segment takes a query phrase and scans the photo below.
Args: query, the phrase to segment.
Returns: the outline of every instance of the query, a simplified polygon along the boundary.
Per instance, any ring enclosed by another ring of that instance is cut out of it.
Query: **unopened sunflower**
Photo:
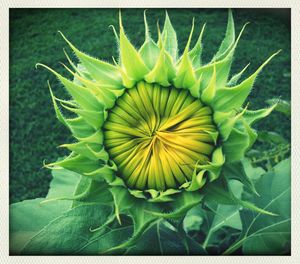
[[[147,215],[143,222],[150,222],[158,217],[177,218],[184,216],[187,210],[200,202],[208,195],[213,197],[221,192],[228,193],[228,201],[236,201],[243,206],[263,211],[251,204],[238,199],[228,188],[228,182],[222,174],[222,168],[242,159],[245,153],[256,140],[257,134],[251,127],[253,123],[269,114],[275,106],[269,108],[251,111],[245,105],[256,78],[263,68],[278,52],[269,57],[252,75],[238,83],[239,79],[247,67],[229,79],[230,70],[236,48],[245,26],[236,38],[232,14],[229,10],[228,22],[225,37],[219,49],[210,62],[204,65],[201,59],[204,25],[194,47],[190,47],[194,26],[194,20],[183,54],[178,54],[177,36],[167,13],[162,33],[158,28],[158,42],[151,38],[145,17],[145,42],[139,49],[135,48],[126,36],[120,15],[119,35],[115,32],[119,48],[119,58],[111,64],[90,56],[78,50],[66,37],[62,35],[80,61],[76,67],[67,54],[71,67],[65,66],[73,76],[73,80],[68,79],[44,65],[40,64],[50,70],[60,80],[72,97],[71,101],[62,100],[55,97],[50,89],[57,118],[71,131],[77,142],[62,145],[71,151],[70,155],[63,160],[46,165],[52,168],[64,168],[82,174],[82,180],[89,179],[90,187],[76,197],[88,197],[95,186],[103,186],[111,191],[117,219],[122,214],[133,216],[137,233],[142,232],[139,228],[142,216]],[[73,113],[76,117],[68,118],[60,111],[61,107]],[[240,178],[241,183],[245,183],[245,179]]]

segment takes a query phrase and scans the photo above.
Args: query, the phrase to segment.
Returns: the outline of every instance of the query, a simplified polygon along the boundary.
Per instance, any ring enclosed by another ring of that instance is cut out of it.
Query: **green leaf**
[[[140,200],[135,202],[134,206],[130,207],[129,214],[132,219],[133,219],[134,225],[134,233],[131,239],[128,241],[127,246],[129,246],[136,242],[136,241],[144,232],[158,217],[155,217],[157,216],[151,214],[152,209],[153,210],[157,210],[157,206],[148,202],[143,200]]]
[[[128,240],[121,244],[111,248],[104,253],[109,254],[118,252],[134,245],[144,233],[145,230],[154,222],[160,218],[170,219],[174,220],[183,219],[187,211],[201,201],[202,195],[198,193],[185,192],[174,194],[176,196],[172,202],[165,202],[162,204],[147,201],[146,199],[136,198],[129,194],[128,190],[122,187],[115,186],[111,189],[115,202],[115,214],[121,224],[120,215],[124,214],[132,218],[134,225],[134,231]]]
[[[145,76],[145,80],[149,83],[157,83],[163,86],[168,86],[170,85],[170,81],[176,76],[176,71],[174,66],[172,60],[171,56],[168,54],[163,46],[161,49],[159,56],[153,69]]]
[[[282,137],[282,136],[275,132],[267,131],[259,131],[258,133],[258,137],[257,139],[258,141],[270,143],[278,145],[281,144],[287,144],[288,142],[287,140]]]
[[[112,254],[109,250],[112,248],[116,247],[121,244],[125,243],[132,235],[133,231],[133,225],[119,225],[118,223],[114,223],[114,225],[106,228],[103,232],[96,236],[78,250],[75,254],[82,255],[101,255]],[[119,249],[113,253],[114,254],[119,255],[124,254],[126,249]]]
[[[48,193],[46,197],[47,199],[52,198],[58,197],[64,195],[73,194],[75,190],[75,186],[77,185],[80,180],[80,175],[74,172],[66,170],[53,170],[51,171],[53,179],[50,183],[50,187]]]
[[[207,87],[203,90],[201,97],[201,98],[203,102],[208,104],[209,106],[212,101],[215,95],[216,91],[216,67],[214,66],[213,70],[213,74],[212,74],[210,82],[209,82]]]
[[[225,156],[226,162],[230,162],[239,161],[237,160],[243,159],[245,151],[246,151],[250,143],[250,142],[249,138],[247,134],[233,127],[232,131],[227,140],[224,144],[223,151]]]
[[[155,216],[164,218],[169,219],[177,219],[184,218],[186,214],[191,208],[200,203],[203,197],[202,193],[196,192],[183,191],[183,192],[177,194],[177,197],[174,197],[174,201],[170,202],[169,206],[170,206],[169,210],[167,212],[163,212],[158,210],[149,210],[148,212],[153,215]]]
[[[208,184],[203,188],[204,196],[204,201],[205,203],[216,202],[222,204],[232,205],[236,205],[238,204],[230,190],[227,183],[223,178],[220,178]]]
[[[290,159],[286,159],[277,164],[272,171],[262,175],[256,184],[256,188],[261,197],[252,197],[251,201],[265,210],[271,211],[277,214],[277,216],[272,216],[259,213],[255,213],[242,210],[241,215],[243,222],[243,232],[239,240],[224,252],[224,254],[231,254],[241,247],[243,248],[243,253],[252,255],[255,254],[290,254],[290,236],[291,229],[290,220],[291,214],[290,201],[291,197],[290,174]]]
[[[90,232],[100,226],[105,226],[109,218],[112,214],[112,207],[103,205],[82,205],[68,211],[51,222],[32,238],[26,246],[23,251],[24,254],[37,255],[50,255],[73,254],[79,250],[91,240],[102,232],[101,228],[96,232]]]
[[[203,177],[206,172],[206,170],[202,170],[199,172],[196,171],[196,169],[194,169],[191,182],[190,181],[190,185],[185,189],[188,191],[196,191],[200,189],[205,183],[207,178]]]
[[[197,69],[196,69],[195,73],[198,78],[202,75],[201,88],[202,91],[208,84],[211,79],[211,77],[213,73],[213,69],[215,66],[216,70],[216,89],[222,89],[226,85],[230,71],[234,53],[235,49],[244,30],[247,24],[245,24],[242,29],[232,48],[228,49],[228,52],[225,52],[218,61],[214,61]]]
[[[225,162],[225,158],[223,154],[222,147],[217,147],[212,154],[212,160],[208,164],[202,165],[198,165],[199,168],[208,171],[208,177],[210,181],[216,180],[219,176],[223,165]]]
[[[129,193],[128,189],[121,186],[114,186],[109,189],[112,195],[114,200],[115,214],[118,220],[120,221],[120,213],[126,214],[130,208],[134,205],[134,200],[132,196]]]
[[[81,174],[84,173],[89,173],[93,172],[99,168],[102,168],[103,166],[102,162],[98,160],[92,160],[85,157],[81,155],[71,155],[66,158],[60,161],[55,162],[53,163],[47,164],[47,167],[52,168],[62,168],[76,172]]]
[[[88,143],[91,143],[102,144],[103,140],[103,135],[102,131],[99,130],[97,131],[93,134],[89,136],[83,137],[77,137],[79,136],[75,137],[80,141]]]
[[[274,106],[272,105],[276,104],[275,110],[284,114],[288,117],[291,117],[291,105],[289,101],[287,101],[280,99],[271,99],[266,101],[269,105]]]
[[[189,57],[190,57],[194,68],[199,68],[201,66],[201,62],[202,48],[203,50],[202,43],[202,38],[204,30],[206,25],[204,24],[202,28],[196,43],[194,47],[193,47],[191,51],[189,51]]]
[[[186,233],[193,231],[199,231],[201,227],[204,220],[204,211],[199,204],[188,211],[184,219],[183,223],[183,227]]]
[[[104,122],[105,116],[103,112],[104,111],[96,111],[84,110],[76,108],[72,108],[65,105],[66,104],[61,103],[62,106],[66,109],[72,112],[78,114],[76,115],[80,116],[90,125],[96,130],[100,129]]]
[[[215,121],[219,120],[218,125],[218,127],[220,134],[222,137],[223,141],[226,141],[230,135],[234,127],[239,120],[241,120],[242,117],[245,111],[245,109],[238,113],[237,113],[233,110],[229,112],[220,112],[216,111],[214,114],[214,117]],[[247,126],[247,123],[245,123],[244,126]]]
[[[162,221],[158,221],[149,228],[133,247],[128,250],[125,254],[134,255],[206,255],[206,251],[196,242],[186,235],[180,234],[174,230],[167,227]]]
[[[78,75],[83,77],[87,80],[88,80],[92,81],[93,79],[90,74],[87,70],[85,66],[81,63],[78,63],[76,67],[76,71],[78,74]],[[78,84],[82,84],[81,83],[77,78],[75,74],[73,81],[74,82]]]
[[[257,195],[259,195],[258,194],[255,188],[253,181],[249,178],[245,172],[243,165],[241,161],[237,161],[237,162],[226,164],[223,166],[222,171],[223,175],[228,179],[234,179],[239,181],[249,190]]]
[[[102,182],[105,180],[106,182],[110,182],[114,180],[115,174],[115,173],[117,169],[116,165],[113,162],[110,166],[109,162],[108,164],[101,164],[96,167],[93,171],[83,173],[84,176],[89,177],[93,180],[97,181]]]
[[[220,59],[231,49],[234,44],[235,38],[235,31],[234,22],[231,9],[229,9],[228,14],[228,18],[227,27],[224,39],[223,40],[218,51],[215,56],[214,55],[213,61],[216,61]]]
[[[122,81],[118,68],[110,64],[92,57],[78,50],[61,32],[59,32],[71,48],[82,63],[84,67],[94,80],[95,80],[101,85],[110,85],[116,88],[122,88]]]
[[[290,231],[291,223],[290,218],[276,223],[265,228],[257,231],[249,236],[244,242],[243,247],[243,251],[245,254],[258,255],[271,255],[275,254],[277,255],[286,254],[290,254]]]
[[[39,199],[28,200],[10,205],[10,213],[9,211],[10,223],[9,227],[10,233],[10,254],[20,254],[25,245],[34,235],[51,221],[60,216],[60,215],[71,207],[71,201],[54,201],[50,203],[46,203],[42,204],[46,199],[42,198],[37,198]],[[79,180],[79,175],[73,172],[63,170],[65,171],[52,171],[53,179],[50,184],[50,189],[47,196],[47,199],[55,198],[55,197],[63,195],[72,195],[76,185]]]
[[[76,188],[75,195],[72,197],[65,197],[64,199],[72,200],[73,201],[72,208],[84,204],[96,204],[113,205],[113,199],[108,189],[109,189],[109,185],[105,182],[100,182],[92,180],[86,177],[82,176],[82,177]]]
[[[120,57],[122,66],[123,66],[128,77],[136,81],[139,81],[143,79],[145,75],[149,72],[149,70],[146,66],[141,56],[138,52],[130,42],[126,36],[123,27],[121,17],[121,12],[119,21],[120,25]]]
[[[244,72],[245,72],[248,67],[249,67],[250,63],[248,63],[242,70],[233,76],[231,78],[228,82],[227,85],[228,87],[233,86],[235,86],[241,77]]]
[[[230,69],[232,58],[230,55],[222,60],[210,64],[204,65],[195,70],[195,74],[199,79],[201,75],[201,79],[200,90],[202,90],[207,87],[210,81],[214,71],[214,67],[216,70],[216,89],[219,89],[224,87],[227,81],[228,76]]]
[[[115,207],[115,215],[117,210],[118,211],[123,214],[125,214],[130,217],[133,221],[134,225],[133,226],[133,231],[131,235],[122,243],[109,248],[103,253],[110,254],[119,252],[125,249],[134,245],[138,239],[142,236],[144,232],[154,221],[159,218],[151,213],[152,207],[156,207],[153,204],[141,199],[135,199],[135,204],[133,205],[129,203],[125,202],[125,207]],[[120,217],[118,217],[119,224],[121,222]],[[120,203],[124,204],[124,201],[120,202]],[[124,200],[127,200],[125,195]]]
[[[103,108],[103,106],[98,100],[95,96],[90,90],[71,81],[67,79],[49,67],[43,64],[38,63],[37,66],[41,66],[47,69],[51,72],[59,79],[66,89],[77,103],[78,103],[80,107],[87,110],[96,111],[101,111]]]
[[[159,47],[158,47],[152,39],[148,39],[150,40],[146,40],[144,44],[141,47],[139,51],[140,54],[143,60],[147,67],[151,70],[153,69],[159,57],[160,51]]]
[[[10,254],[19,255],[27,242],[41,229],[51,221],[59,216],[70,207],[70,202],[62,201],[64,202],[55,202],[42,205],[40,203],[46,199],[41,198],[29,200],[10,205],[10,229],[9,227],[10,236],[9,240]]]
[[[253,180],[256,180],[260,178],[261,176],[262,175],[266,173],[266,171],[261,167],[253,167],[251,163],[250,159],[244,159],[240,162],[242,162],[244,169],[244,170],[249,178]]]
[[[243,200],[237,197],[232,191],[228,184],[229,184],[225,178],[219,178],[219,179],[207,185],[205,189],[203,189],[204,193],[204,199],[205,203],[209,204],[212,202],[216,202],[221,204],[232,205],[240,205],[252,211],[254,211],[263,214],[271,215],[275,215],[274,213],[263,209],[254,204],[254,203]]]
[[[53,105],[57,119],[65,126],[69,128],[69,127],[65,119],[65,118],[61,112],[58,106],[56,100],[57,102],[57,98],[54,95],[51,88],[49,81],[48,82],[48,86],[50,93]]]
[[[194,73],[193,65],[191,59],[189,55],[189,48],[194,28],[194,19],[193,21],[192,28],[182,57],[179,63],[177,73],[175,78],[173,81],[174,86],[178,88],[189,89],[190,89],[195,85],[196,81],[196,77]]]
[[[221,204],[215,201],[211,200],[206,202],[204,207],[195,207],[189,212],[184,220],[185,229],[190,228],[186,231],[196,231],[201,232],[201,237],[198,237],[201,241],[202,246],[210,251],[210,248],[215,247],[220,251],[219,248],[223,242],[217,237],[221,236],[225,228],[232,231],[229,233],[240,232],[237,230],[241,230],[242,226],[239,211],[241,207],[240,205],[227,205]],[[234,184],[234,193],[242,192],[242,184]],[[191,220],[195,220],[194,224]],[[191,234],[195,234],[194,232]],[[226,235],[229,236],[230,234]],[[188,224],[189,222],[190,226]]]
[[[75,117],[77,118],[67,119],[65,120],[74,137],[77,138],[83,138],[88,137],[95,133],[95,129],[91,126],[81,117]],[[102,143],[101,141],[100,144]]]
[[[92,93],[103,106],[103,108],[109,109],[113,107],[115,103],[116,98],[124,93],[124,88],[116,88],[112,86],[108,85],[100,85],[96,82],[93,80],[86,79],[77,74],[73,72],[67,67],[65,66],[66,69],[74,76],[74,80],[77,82],[73,81],[75,84],[78,83],[80,87],[81,86],[85,87],[87,89],[92,92]]]
[[[74,196],[82,195],[82,194],[86,193],[90,186],[92,180],[89,178],[81,175],[80,180],[77,185],[74,192]],[[73,208],[82,204],[81,201],[79,201],[75,199],[74,201],[73,199],[72,208]]]
[[[250,125],[243,119],[242,118],[241,122],[243,125],[243,129],[246,134],[248,137],[248,142],[249,142],[247,147],[246,150],[247,151],[249,151],[251,149],[257,138],[257,136],[258,136],[256,131],[250,127]]]
[[[229,111],[233,109],[239,109],[247,98],[250,93],[255,80],[258,75],[261,71],[271,59],[277,55],[280,51],[278,51],[272,55],[249,77],[241,83],[233,87],[228,87],[220,89],[218,89],[215,97],[213,105],[215,110],[225,111],[223,112]]]
[[[173,59],[174,63],[177,59],[178,55],[178,48],[176,31],[174,29],[172,25],[167,12],[166,13],[165,20],[163,29],[162,34],[162,42],[164,42],[166,51],[170,54]]]
[[[223,205],[219,205],[217,209],[215,217],[213,223],[211,227],[212,232],[219,229],[224,226],[227,226],[240,230],[242,229],[242,225],[239,213],[240,206]]]
[[[204,248],[207,248],[210,244],[212,236],[216,233],[222,228],[226,226],[229,227],[239,230],[243,229],[242,228],[242,224],[239,211],[240,207],[239,205],[218,205],[216,209],[217,210],[215,210],[211,208],[209,209],[213,211],[214,216],[209,229],[207,233],[206,232],[206,237],[204,242],[203,245]]]
[[[113,205],[113,198],[109,191],[109,185],[104,181],[98,182],[84,176],[79,175],[80,179],[77,184],[75,189],[72,185],[72,193],[67,193],[64,189],[60,192],[55,192],[51,191],[46,200],[41,203],[53,202],[58,200],[61,201],[63,200],[72,201],[72,208],[84,204],[98,204]],[[72,173],[78,175],[75,173],[67,170],[62,169],[58,170],[53,170],[58,172],[64,176]],[[59,186],[57,189],[60,190]]]
[[[80,142],[75,142],[77,143],[59,145],[61,146],[59,147],[64,147],[69,149],[70,150],[75,152],[76,153],[86,157],[93,160],[103,160],[101,161],[107,162],[108,160],[108,155],[104,148],[103,149],[103,145],[94,143]]]
[[[252,110],[245,110],[244,116],[243,116],[245,120],[249,125],[253,124],[258,121],[262,119],[263,118],[267,117],[276,107],[276,103],[270,107],[268,108],[251,111]]]
[[[139,51],[140,54],[143,60],[147,67],[151,70],[153,69],[158,59],[160,53],[160,49],[159,48],[150,36],[149,30],[146,17],[146,9],[144,12],[145,36],[145,41],[143,45],[141,47]]]

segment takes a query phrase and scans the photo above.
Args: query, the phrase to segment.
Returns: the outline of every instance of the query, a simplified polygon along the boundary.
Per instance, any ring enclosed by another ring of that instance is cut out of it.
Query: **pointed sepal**
[[[241,71],[231,77],[231,78],[228,82],[226,86],[228,86],[226,87],[235,86],[241,77],[244,72],[245,72],[248,67],[249,67],[250,63],[248,63]]]
[[[176,31],[174,29],[172,25],[169,17],[167,12],[166,10],[165,20],[163,29],[161,37],[162,37],[162,41],[165,42],[165,47],[166,51],[170,54],[174,62],[176,62],[178,55],[178,47]]]
[[[139,54],[140,54],[146,66],[151,70],[153,69],[159,56],[160,52],[160,50],[156,43],[154,42],[150,36],[149,30],[146,18],[146,9],[144,12],[145,33],[145,41],[139,50]]]
[[[218,51],[212,60],[213,61],[217,61],[223,58],[233,46],[235,41],[235,29],[233,17],[231,9],[229,9],[228,12],[228,18],[227,27],[226,31],[225,36],[220,46]]]
[[[225,157],[223,154],[222,147],[219,147],[215,149],[212,155],[212,159],[208,164],[200,165],[195,166],[197,167],[208,172],[208,177],[210,182],[216,180],[219,176],[221,172],[222,167],[225,162]]]
[[[214,96],[215,98],[216,90],[216,82],[217,78],[216,73],[216,67],[214,64],[213,70],[213,74],[212,74],[210,82],[209,81],[208,85],[203,91],[201,95],[201,100],[205,103],[209,105],[212,103]]]
[[[215,110],[219,110],[224,112],[229,111],[233,109],[239,109],[243,104],[247,98],[250,93],[256,78],[263,68],[268,64],[271,59],[277,55],[280,51],[278,51],[268,58],[253,74],[241,83],[240,84],[233,87],[229,87],[217,90],[217,92],[213,103],[214,107]]]
[[[69,149],[69,150],[86,157],[93,160],[103,160],[101,161],[107,162],[109,157],[108,156],[107,152],[106,152],[101,144],[92,143],[80,142],[75,142],[77,143],[59,145],[61,146],[59,147],[64,147]]]
[[[120,15],[120,48],[120,54],[121,64],[126,73],[129,77],[137,82],[143,79],[145,75],[149,72],[149,70],[145,64],[141,56],[131,43],[125,34],[124,29],[122,24],[121,13]]]
[[[122,82],[121,77],[118,70],[115,66],[103,61],[99,60],[88,55],[78,50],[61,32],[59,32],[71,48],[82,63],[89,73],[93,78],[95,80],[100,84],[107,85],[111,85],[117,88],[122,88]]]
[[[189,52],[189,56],[192,62],[193,67],[196,69],[200,67],[202,63],[201,58],[203,48],[202,41],[203,34],[206,26],[206,24],[204,24],[202,28],[198,38],[195,45],[194,46]]]
[[[37,65],[43,67],[47,69],[55,75],[62,83],[65,87],[66,89],[71,95],[76,102],[84,109],[95,111],[102,110],[103,106],[98,100],[91,92],[91,91],[86,88],[79,85],[67,79],[49,67],[43,64],[38,63]]]
[[[244,116],[243,116],[246,122],[250,125],[255,123],[263,118],[267,117],[268,115],[272,113],[272,111],[276,108],[277,104],[277,102],[270,107],[262,109],[252,111],[250,110],[246,110]]]
[[[195,76],[193,67],[192,62],[189,56],[189,48],[194,28],[194,18],[193,20],[192,27],[187,44],[186,45],[182,58],[178,66],[178,71],[177,69],[176,77],[173,81],[174,86],[178,88],[189,89],[191,89],[197,81]]]
[[[171,82],[176,75],[176,71],[172,61],[172,59],[169,54],[165,51],[164,47],[162,47],[159,57],[153,69],[145,76],[145,80],[149,83],[157,83],[163,86],[168,86],[172,83]]]

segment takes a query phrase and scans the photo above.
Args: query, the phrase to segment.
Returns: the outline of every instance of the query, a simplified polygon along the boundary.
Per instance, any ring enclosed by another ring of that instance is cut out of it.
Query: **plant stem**
[[[232,245],[225,251],[221,254],[224,255],[229,255],[236,251],[237,249],[241,247],[246,237],[243,237],[243,238],[236,242]]]

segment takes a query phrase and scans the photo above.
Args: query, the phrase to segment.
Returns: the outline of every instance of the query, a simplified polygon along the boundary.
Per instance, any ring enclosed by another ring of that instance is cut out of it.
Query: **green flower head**
[[[132,205],[142,204],[153,215],[177,218],[207,195],[215,194],[213,182],[224,185],[223,191],[227,191],[227,186],[222,174],[222,169],[229,164],[240,160],[256,140],[257,134],[251,127],[253,123],[267,116],[275,106],[258,110],[248,110],[245,104],[257,76],[265,66],[278,52],[269,57],[254,73],[241,82],[238,81],[248,65],[238,73],[229,78],[234,53],[245,26],[236,38],[232,14],[229,10],[226,34],[218,50],[210,62],[205,65],[201,60],[204,25],[194,47],[190,46],[193,34],[194,20],[183,54],[179,55],[177,37],[167,13],[162,32],[158,29],[158,39],[156,43],[151,37],[144,12],[145,30],[145,41],[139,49],[135,48],[125,34],[120,14],[119,34],[114,30],[119,48],[119,58],[111,64],[87,55],[76,48],[65,36],[61,34],[81,63],[75,65],[66,53],[71,68],[64,66],[74,76],[71,81],[43,64],[38,64],[53,72],[71,95],[72,100],[68,101],[56,98],[50,90],[57,118],[70,130],[77,142],[62,145],[72,152],[66,159],[46,165],[51,168],[63,168],[74,171],[89,179],[91,184],[105,186],[112,194],[117,215],[128,210],[135,210]],[[68,118],[62,109],[73,113],[73,117]],[[245,206],[249,204],[240,202]]]

